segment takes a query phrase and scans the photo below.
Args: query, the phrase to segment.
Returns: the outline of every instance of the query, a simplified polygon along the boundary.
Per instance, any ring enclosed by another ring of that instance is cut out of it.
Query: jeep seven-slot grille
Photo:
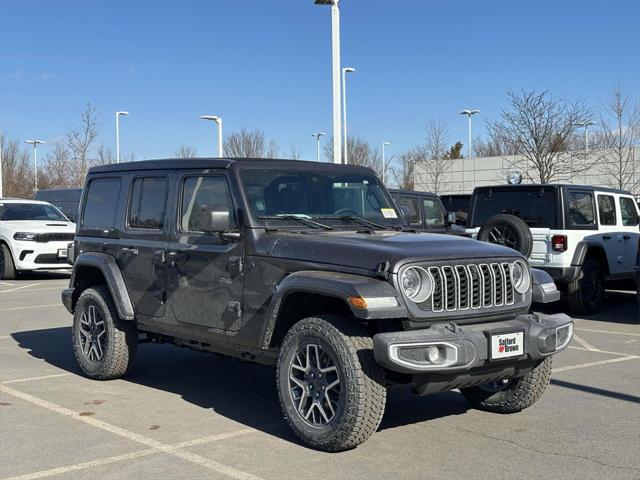
[[[427,269],[433,278],[434,286],[429,308],[427,301],[424,305],[434,312],[452,311],[512,305],[514,301],[514,291],[511,278],[511,265],[507,263],[492,263],[478,265],[432,266]]]

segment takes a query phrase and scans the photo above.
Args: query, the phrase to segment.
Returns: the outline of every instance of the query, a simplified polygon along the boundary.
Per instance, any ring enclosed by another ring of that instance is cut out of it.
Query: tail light
[[[562,252],[567,250],[568,246],[568,240],[566,235],[554,235],[551,241],[553,250],[556,251]]]

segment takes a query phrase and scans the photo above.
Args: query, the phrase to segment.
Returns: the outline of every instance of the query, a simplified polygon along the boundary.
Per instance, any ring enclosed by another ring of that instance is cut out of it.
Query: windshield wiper
[[[261,220],[281,220],[296,221],[302,224],[307,226],[311,226],[315,228],[322,228],[326,230],[334,230],[334,228],[329,226],[312,220],[307,218],[295,215],[262,215],[257,218]]]
[[[335,215],[333,216],[321,216],[317,218],[322,219],[339,219],[343,221],[349,221],[353,223],[358,223],[362,225],[381,229],[386,230],[389,228],[358,216],[348,215]]]

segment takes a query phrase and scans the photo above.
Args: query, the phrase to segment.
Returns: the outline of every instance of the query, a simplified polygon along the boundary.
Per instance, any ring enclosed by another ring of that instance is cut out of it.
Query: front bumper
[[[573,333],[573,320],[565,314],[548,315],[537,313],[518,316],[511,320],[460,326],[454,323],[440,324],[424,329],[376,334],[373,339],[375,360],[384,367],[395,372],[410,374],[437,373],[462,374],[472,371],[480,374],[485,369],[494,372],[511,369],[516,365],[532,365],[551,355],[563,350],[570,341]],[[505,332],[523,332],[524,345],[522,354],[516,357],[494,360],[490,360],[490,349],[491,335]],[[431,363],[427,357],[427,351],[429,346],[436,346],[447,352],[447,359],[439,364]],[[562,342],[559,346],[556,342],[556,334],[563,326],[569,330],[562,329]]]
[[[32,241],[14,241],[12,245],[13,257],[16,269],[20,271],[45,270],[58,269],[67,269],[71,268],[67,262],[67,257],[58,255],[62,251],[67,251],[69,241],[54,241],[43,243]]]

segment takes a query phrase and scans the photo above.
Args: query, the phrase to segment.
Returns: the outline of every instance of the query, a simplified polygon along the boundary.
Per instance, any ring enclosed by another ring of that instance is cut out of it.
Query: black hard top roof
[[[632,194],[628,191],[619,189],[589,185],[567,184],[556,183],[554,184],[529,184],[507,185],[481,186],[477,187],[473,190],[503,189],[537,188],[549,187],[554,188],[568,188],[592,191],[598,191],[630,195]]]
[[[239,158],[174,158],[170,159],[161,159],[127,162],[94,167],[89,170],[89,174],[132,171],[176,169],[226,169],[249,168],[288,169],[316,171],[328,171],[337,169],[346,169],[352,171],[363,171],[372,172],[370,168],[352,165],[341,165],[332,163],[281,159]]]
[[[428,196],[437,197],[438,195],[432,192],[420,191],[409,190],[401,189],[388,189],[389,192],[393,194],[400,194],[417,195]]]

